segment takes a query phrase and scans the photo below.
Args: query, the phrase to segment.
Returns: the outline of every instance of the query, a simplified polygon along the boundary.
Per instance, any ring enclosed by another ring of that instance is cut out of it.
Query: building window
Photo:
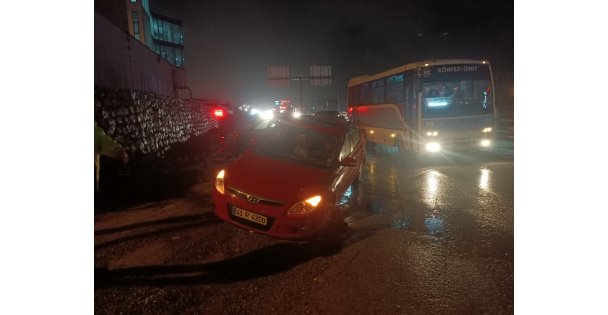
[[[158,38],[162,40],[166,39],[165,38],[164,33],[164,25],[163,21],[158,21]]]
[[[183,60],[182,51],[178,49],[176,49],[175,60],[175,66],[179,67],[183,67]]]
[[[179,30],[179,26],[175,24],[172,25],[173,33],[173,43],[177,44],[181,44],[180,41],[180,37],[181,35]]]
[[[159,31],[158,20],[154,19],[153,20],[152,24],[153,30],[153,35],[155,38],[159,38]]]
[[[136,11],[132,11],[133,29],[133,35],[139,40],[141,40],[140,35],[139,23],[139,19],[138,12]]]
[[[174,52],[174,48],[170,47],[167,47],[167,53],[166,60],[172,64],[174,64],[175,56],[174,58],[175,53]]]
[[[162,20],[162,19],[153,18],[152,23],[152,33],[154,38],[164,41],[180,45],[183,45],[183,31],[181,26],[177,24]]]
[[[173,42],[173,37],[172,28],[170,23],[166,23],[165,31],[166,33],[165,39],[169,42]]]

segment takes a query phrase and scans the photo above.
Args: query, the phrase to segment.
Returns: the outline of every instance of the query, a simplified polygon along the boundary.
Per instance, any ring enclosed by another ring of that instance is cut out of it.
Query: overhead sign
[[[331,70],[331,66],[328,65],[324,66],[310,66],[310,81],[312,86],[324,86],[332,84]]]
[[[289,87],[290,77],[289,66],[269,66],[267,72],[268,86],[273,87]]]

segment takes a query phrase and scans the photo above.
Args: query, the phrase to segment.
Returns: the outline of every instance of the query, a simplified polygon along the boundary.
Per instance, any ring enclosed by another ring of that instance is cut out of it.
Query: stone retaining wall
[[[95,104],[95,118],[99,126],[116,141],[125,147],[131,156],[147,156],[162,160],[173,144],[186,142],[192,137],[201,135],[214,128],[218,128],[218,122],[212,115],[212,109],[208,106],[147,92],[124,89],[110,89],[95,87],[95,97],[100,101]]]

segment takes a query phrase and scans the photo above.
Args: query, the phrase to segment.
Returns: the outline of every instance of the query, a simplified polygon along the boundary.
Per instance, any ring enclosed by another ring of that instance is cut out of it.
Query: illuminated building
[[[184,66],[184,54],[182,22],[180,20],[168,17],[150,10],[149,0],[97,0],[95,3],[95,11],[123,30],[127,32],[159,55],[173,65],[180,68]]]

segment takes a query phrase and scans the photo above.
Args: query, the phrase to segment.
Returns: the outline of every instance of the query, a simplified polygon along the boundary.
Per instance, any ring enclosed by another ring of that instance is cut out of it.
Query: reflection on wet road
[[[410,311],[494,313],[513,312],[513,158],[486,153],[477,153],[457,159],[442,159],[403,163],[394,154],[369,154],[359,188],[364,198],[363,206],[353,209],[347,221],[352,229],[359,233],[374,232],[377,239],[374,244],[382,244],[383,252],[376,248],[365,255],[376,255],[375,260],[381,262],[388,271],[381,273],[374,271],[367,273],[371,279],[376,273],[380,279],[389,276],[399,286],[389,286],[395,296],[386,299],[398,300],[400,305],[408,305]]]
[[[352,228],[359,228],[389,226],[402,230],[431,234],[441,233],[454,228],[463,229],[459,223],[462,215],[472,217],[469,228],[500,229],[513,229],[513,161],[508,159],[494,160],[483,155],[474,155],[462,161],[439,160],[435,163],[403,163],[391,154],[369,156],[359,189],[363,192],[364,207],[352,209],[352,214],[348,219]]]

